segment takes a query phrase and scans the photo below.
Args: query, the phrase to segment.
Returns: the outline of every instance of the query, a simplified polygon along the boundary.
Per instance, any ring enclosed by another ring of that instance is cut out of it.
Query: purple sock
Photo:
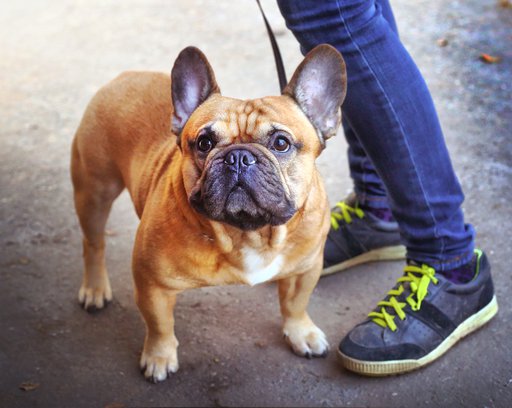
[[[466,264],[453,269],[448,270],[444,271],[439,271],[438,273],[443,275],[447,279],[452,282],[457,284],[461,284],[466,283],[470,281],[474,278],[476,269],[476,264],[477,258],[475,254],[471,261]]]
[[[388,208],[374,208],[366,207],[362,206],[363,211],[371,213],[373,215],[381,220],[388,222],[390,222],[395,221],[394,217],[393,217],[390,209]]]

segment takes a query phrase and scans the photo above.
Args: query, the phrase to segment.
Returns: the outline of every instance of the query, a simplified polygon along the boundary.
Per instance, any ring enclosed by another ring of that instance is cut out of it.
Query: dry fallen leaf
[[[448,40],[445,38],[439,38],[437,41],[437,45],[440,47],[446,47],[448,44]]]
[[[253,344],[257,347],[263,349],[267,347],[267,344],[265,342],[261,341],[257,341]]]
[[[40,386],[40,384],[38,383],[27,382],[23,382],[18,388],[24,391],[30,391],[34,390]]]
[[[480,56],[480,60],[486,63],[491,64],[498,63],[501,61],[501,57],[497,56],[492,56],[488,54],[484,53],[483,52]]]

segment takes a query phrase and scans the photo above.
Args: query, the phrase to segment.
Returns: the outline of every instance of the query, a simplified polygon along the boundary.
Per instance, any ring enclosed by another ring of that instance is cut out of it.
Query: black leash
[[[257,3],[262,15],[267,31],[271,44],[274,56],[279,82],[281,93],[287,84],[287,80],[283,62],[279,48],[273,32],[260,3],[260,0],[256,0]]]

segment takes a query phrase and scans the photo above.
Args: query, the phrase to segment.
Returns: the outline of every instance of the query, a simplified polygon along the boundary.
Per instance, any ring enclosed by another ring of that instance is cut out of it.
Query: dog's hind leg
[[[121,178],[110,171],[102,172],[100,163],[86,163],[80,153],[75,139],[72,149],[71,171],[74,190],[74,203],[83,234],[83,248],[84,270],[83,279],[78,298],[84,309],[90,312],[103,308],[112,298],[112,293],[110,283],[105,264],[105,226],[113,202],[123,190],[124,186]],[[92,161],[98,160],[92,157]]]

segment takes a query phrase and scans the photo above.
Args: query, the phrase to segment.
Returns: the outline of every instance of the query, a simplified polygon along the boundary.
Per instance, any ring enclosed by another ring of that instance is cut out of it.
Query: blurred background
[[[184,46],[194,45],[202,49],[211,62],[223,94],[243,99],[279,93],[272,51],[255,1],[147,0],[17,0],[0,0],[0,407],[14,407],[249,406],[454,406],[505,407],[512,401],[511,304],[510,244],[512,188],[512,4],[506,0],[392,0],[401,38],[424,75],[436,103],[454,165],[466,193],[465,215],[477,227],[477,244],[487,251],[492,264],[500,313],[487,327],[461,342],[442,359],[417,373],[382,379],[362,378],[344,371],[337,362],[335,350],[341,337],[377,303],[401,273],[402,263],[369,264],[321,280],[310,302],[311,315],[326,333],[334,351],[324,360],[303,360],[293,355],[281,339],[277,295],[273,283],[252,288],[237,286],[196,290],[181,295],[176,312],[176,329],[180,344],[180,371],[169,380],[157,386],[146,383],[136,367],[145,331],[134,302],[130,268],[131,247],[138,222],[126,193],[116,202],[108,226],[107,259],[115,300],[103,313],[88,316],[75,301],[82,274],[81,238],[73,207],[68,167],[71,140],[87,104],[98,88],[124,70],[170,71],[175,57]],[[341,133],[331,141],[318,161],[332,205],[351,189],[346,158],[346,144]],[[274,1],[264,0],[263,5],[279,42],[289,78],[302,57],[296,40],[288,31]]]

